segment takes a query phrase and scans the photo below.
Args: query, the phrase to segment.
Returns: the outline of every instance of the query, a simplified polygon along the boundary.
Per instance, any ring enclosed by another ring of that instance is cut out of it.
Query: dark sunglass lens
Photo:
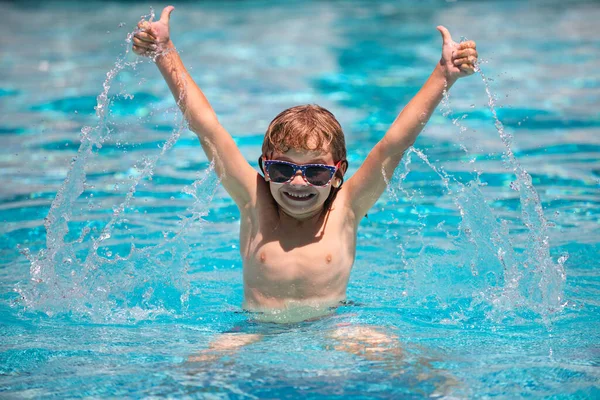
[[[307,181],[313,185],[318,186],[323,186],[327,184],[330,180],[332,176],[332,171],[327,168],[319,166],[312,166],[314,167],[309,167],[305,170],[305,174]]]
[[[274,163],[269,165],[268,170],[269,176],[272,181],[278,183],[282,183],[286,182],[292,178],[295,173],[295,171],[293,167],[289,165],[280,163]]]

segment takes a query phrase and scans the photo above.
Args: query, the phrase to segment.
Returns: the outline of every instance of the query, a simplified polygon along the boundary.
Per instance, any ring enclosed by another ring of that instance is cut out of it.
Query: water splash
[[[494,97],[491,92],[488,80],[478,65],[477,70],[484,83],[486,93],[488,97],[488,106],[492,114],[496,129],[505,148],[503,155],[507,166],[515,175],[516,179],[511,183],[511,187],[519,192],[521,209],[521,219],[528,231],[528,237],[530,245],[526,247],[525,258],[522,267],[531,271],[523,276],[523,283],[528,286],[529,304],[531,308],[546,318],[552,313],[562,310],[565,305],[563,289],[566,278],[564,263],[567,259],[568,255],[563,255],[555,262],[551,259],[548,231],[549,225],[544,215],[540,198],[532,182],[532,178],[517,160],[511,148],[512,136],[506,132],[503,125],[497,115]],[[500,304],[511,305],[511,296],[501,296],[498,300]]]
[[[401,256],[401,264],[410,266],[413,293],[418,293],[419,303],[434,301],[443,309],[448,308],[450,302],[458,305],[453,317],[459,320],[465,318],[463,311],[483,310],[488,319],[497,322],[532,312],[540,316],[547,325],[550,321],[550,317],[564,308],[565,255],[554,261],[551,256],[548,235],[549,224],[544,216],[539,196],[532,183],[531,177],[517,160],[511,148],[511,135],[506,132],[495,111],[495,101],[486,78],[478,65],[477,71],[483,80],[494,125],[505,148],[503,156],[505,166],[516,176],[510,187],[519,192],[520,208],[520,219],[527,231],[527,240],[524,246],[522,240],[511,234],[508,222],[496,217],[494,211],[488,204],[480,188],[486,184],[480,181],[481,172],[473,166],[473,179],[465,184],[430,162],[424,153],[415,148],[410,148],[405,155],[403,169],[394,185],[388,185],[391,197],[397,200],[396,187],[401,190],[413,207],[422,223],[417,233],[410,238],[411,242],[421,241],[421,248],[413,259],[407,259],[404,250]],[[460,218],[457,235],[453,236],[446,230],[447,237],[452,244],[452,249],[441,251],[423,240],[422,235],[428,216],[414,208],[414,193],[410,194],[403,184],[409,174],[413,155],[439,176],[441,185],[458,211]],[[469,151],[463,143],[466,129],[464,124],[465,114],[458,118],[452,117],[452,123],[458,128],[461,150],[468,155]],[[449,93],[445,91],[441,106],[444,116],[451,117]]]
[[[126,61],[134,31],[128,34],[124,44],[125,51],[106,75],[102,92],[97,96],[96,113],[96,125],[82,127],[78,152],[72,161],[66,178],[57,193],[44,224],[46,231],[46,248],[33,255],[28,248],[21,251],[29,259],[31,281],[27,284],[19,284],[15,289],[20,295],[20,302],[26,310],[53,316],[57,314],[88,318],[95,322],[133,322],[163,315],[180,316],[185,313],[189,297],[188,264],[187,258],[191,250],[185,236],[191,229],[202,229],[202,219],[208,212],[208,207],[218,185],[213,163],[189,186],[182,191],[194,201],[179,222],[176,228],[156,244],[137,247],[134,241],[114,238],[123,225],[128,232],[126,215],[139,185],[152,178],[157,163],[176,143],[187,123],[179,112],[173,122],[175,127],[167,141],[161,146],[159,154],[142,156],[131,170],[130,183],[123,200],[115,207],[109,219],[96,236],[92,238],[90,225],[98,225],[100,221],[88,221],[74,240],[69,240],[70,222],[79,218],[75,214],[77,201],[89,186],[86,182],[86,169],[105,143],[111,139],[114,127],[110,120],[111,98],[109,93],[119,73],[136,67],[142,60]],[[89,209],[93,208],[91,193]],[[155,16],[151,9],[150,18]]]

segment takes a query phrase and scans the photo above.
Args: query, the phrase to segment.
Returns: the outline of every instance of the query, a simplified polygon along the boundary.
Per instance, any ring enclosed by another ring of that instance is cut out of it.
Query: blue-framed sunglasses
[[[320,164],[308,164],[300,165],[285,161],[277,160],[262,160],[265,174],[269,180],[275,183],[282,184],[290,182],[294,177],[299,169],[302,173],[302,176],[309,185],[323,187],[329,184],[340,165],[339,161],[336,166]]]

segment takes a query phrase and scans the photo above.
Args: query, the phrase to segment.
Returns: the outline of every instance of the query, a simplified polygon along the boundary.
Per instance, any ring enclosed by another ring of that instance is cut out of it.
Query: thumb
[[[450,33],[447,28],[444,28],[446,27],[439,25],[441,26],[437,26],[437,30],[441,33],[444,45],[451,44],[452,42],[452,38]]]
[[[163,9],[163,10],[160,17],[160,22],[164,23],[168,25],[169,23],[170,15],[173,10],[174,10],[174,6],[168,6]]]

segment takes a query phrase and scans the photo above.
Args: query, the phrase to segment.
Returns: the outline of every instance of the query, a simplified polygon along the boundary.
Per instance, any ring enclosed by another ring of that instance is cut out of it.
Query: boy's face
[[[296,171],[295,175],[291,181],[281,184],[270,181],[270,189],[272,196],[285,213],[292,217],[300,220],[309,218],[314,216],[321,212],[324,204],[328,197],[332,189],[331,181],[327,186],[322,187],[310,185],[304,178],[300,171]],[[334,160],[331,152],[300,150],[291,149],[284,153],[275,152],[270,159],[290,162],[298,165],[309,164],[322,164],[334,166]]]

